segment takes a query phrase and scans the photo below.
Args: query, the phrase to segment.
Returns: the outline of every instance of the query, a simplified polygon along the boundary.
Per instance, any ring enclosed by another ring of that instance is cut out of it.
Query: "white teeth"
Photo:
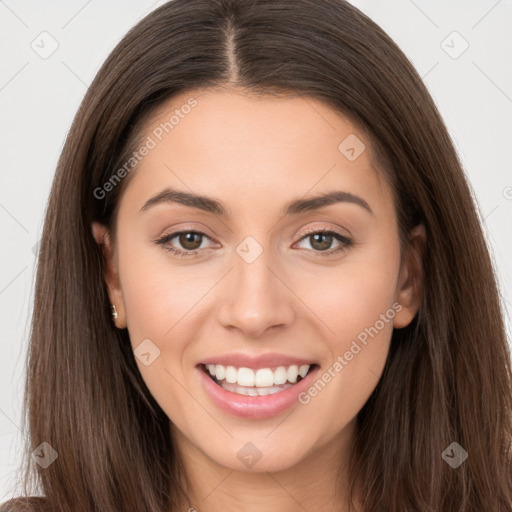
[[[285,384],[287,380],[287,369],[283,366],[279,366],[274,372],[274,383],[277,385]]]
[[[253,370],[249,368],[242,367],[238,369],[238,376],[237,380],[238,384],[242,386],[253,387],[255,383],[255,375]]]
[[[307,375],[308,371],[309,371],[310,365],[303,365],[299,367],[299,372],[298,370],[299,375],[303,378]]]
[[[294,385],[290,383],[287,383],[283,386],[275,386],[263,388],[251,388],[240,386],[236,384],[231,384],[224,381],[220,383],[221,387],[227,391],[247,396],[263,396],[272,394],[277,393]]]
[[[220,365],[216,365],[215,368],[215,374],[218,380],[223,380],[226,376],[226,370],[224,366]]]
[[[233,366],[229,366],[208,364],[206,367],[209,373],[219,381],[224,381],[229,384],[235,384],[250,388],[263,388],[268,389],[274,386],[281,386],[290,383],[296,383],[299,375],[304,378],[310,369],[310,365],[292,365],[288,367],[280,366],[273,370],[270,368],[263,368],[255,370],[245,367],[237,368]]]
[[[236,383],[237,381],[238,376],[238,372],[235,367],[229,365],[226,369],[226,381],[229,383]]]
[[[268,387],[274,385],[274,376],[273,371],[268,368],[260,369],[256,371],[255,378],[255,387]]]
[[[294,383],[297,381],[298,373],[298,367],[297,365],[293,365],[289,367],[287,373],[287,380],[290,382]]]

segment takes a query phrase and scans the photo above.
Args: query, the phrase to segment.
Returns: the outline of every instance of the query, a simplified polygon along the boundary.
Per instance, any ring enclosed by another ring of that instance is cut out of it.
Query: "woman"
[[[8,510],[97,511],[243,510],[430,511],[512,510],[510,469],[511,409],[510,358],[492,265],[467,182],[445,126],[417,72],[390,38],[356,8],[339,0],[174,0],[154,11],[129,32],[110,55],[87,92],[64,147],[50,197],[39,259],[26,391],[30,435],[25,496],[3,506]]]

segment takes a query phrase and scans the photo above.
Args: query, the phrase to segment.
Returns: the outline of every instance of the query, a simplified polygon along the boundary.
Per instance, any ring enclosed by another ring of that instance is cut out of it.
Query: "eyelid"
[[[304,231],[302,231],[296,236],[300,236],[300,240],[309,234],[320,232],[332,232],[336,233],[342,237],[343,238],[347,239],[351,238],[351,234],[349,233],[345,234],[341,232],[342,231],[338,229],[333,227],[316,227],[312,228],[309,228]]]
[[[200,222],[197,222],[193,224],[179,224],[169,227],[164,230],[162,235],[161,235],[156,238],[162,238],[168,235],[164,233],[175,234],[185,232],[196,232],[212,238],[215,236],[211,230],[204,224]]]

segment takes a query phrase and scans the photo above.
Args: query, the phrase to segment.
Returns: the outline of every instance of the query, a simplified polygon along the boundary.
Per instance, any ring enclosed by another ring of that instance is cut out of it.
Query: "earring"
[[[111,307],[112,315],[113,319],[117,319],[118,317],[118,313],[114,304],[112,304]]]

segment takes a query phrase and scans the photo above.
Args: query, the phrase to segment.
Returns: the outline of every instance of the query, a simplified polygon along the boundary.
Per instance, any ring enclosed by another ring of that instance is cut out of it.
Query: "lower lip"
[[[221,409],[226,412],[240,417],[252,419],[261,419],[271,417],[277,415],[291,407],[294,403],[299,404],[298,395],[306,390],[319,368],[318,366],[312,369],[301,381],[286,389],[270,395],[258,396],[247,396],[227,391],[218,384],[204,371],[204,367],[198,365],[197,369],[200,374],[201,381],[204,389],[214,403]]]

